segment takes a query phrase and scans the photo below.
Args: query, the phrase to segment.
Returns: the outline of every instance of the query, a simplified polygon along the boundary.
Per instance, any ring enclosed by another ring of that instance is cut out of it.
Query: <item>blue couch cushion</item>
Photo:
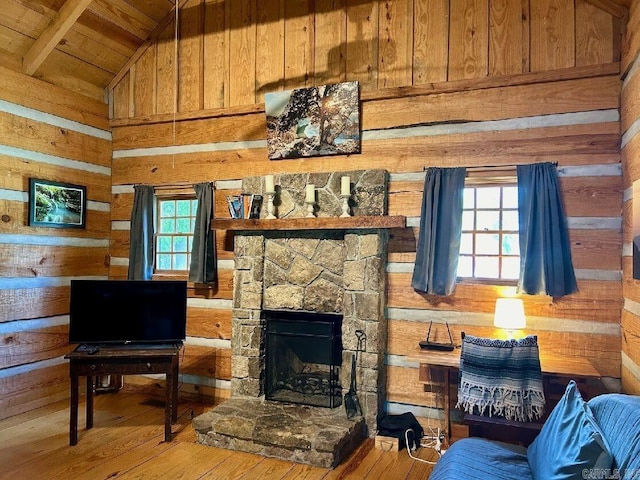
[[[435,466],[428,480],[459,480],[463,478],[467,480],[485,480],[489,479],[496,480],[532,480],[526,454],[526,448],[518,446],[479,438],[465,438],[454,442]]]
[[[588,403],[606,439],[613,457],[612,478],[618,478],[628,480],[640,480],[640,396],[621,394],[604,394],[593,398]]]
[[[582,398],[574,381],[570,381],[563,396],[549,416],[540,433],[528,448],[527,456],[533,479],[538,480],[558,480],[583,478],[583,469],[610,469],[612,465],[612,457],[602,432],[590,408]]]

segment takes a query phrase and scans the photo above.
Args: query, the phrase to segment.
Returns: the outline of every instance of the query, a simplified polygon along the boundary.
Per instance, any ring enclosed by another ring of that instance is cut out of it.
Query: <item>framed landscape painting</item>
[[[85,228],[86,220],[86,187],[83,186],[31,178],[29,192],[29,226],[35,226],[65,228]]]
[[[361,148],[359,105],[359,82],[343,82],[340,83],[280,92],[273,92],[265,94],[265,109],[267,125],[267,137],[268,159],[277,159],[359,153]]]

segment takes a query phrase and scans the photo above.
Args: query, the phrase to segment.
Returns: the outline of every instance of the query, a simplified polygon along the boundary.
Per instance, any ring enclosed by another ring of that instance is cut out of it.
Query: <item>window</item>
[[[155,269],[155,273],[181,273],[188,272],[190,263],[197,206],[197,200],[191,196],[158,196],[156,200],[156,214]]]
[[[518,228],[518,204],[517,185],[491,185],[469,186],[464,188],[462,230],[457,276],[461,278],[513,281],[518,279],[520,266]]]

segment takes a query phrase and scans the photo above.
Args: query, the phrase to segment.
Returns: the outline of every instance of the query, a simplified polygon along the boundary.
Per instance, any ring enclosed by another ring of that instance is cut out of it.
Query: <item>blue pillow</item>
[[[538,435],[527,450],[527,458],[534,480],[553,480],[583,478],[583,469],[611,469],[613,460],[603,435],[589,407],[582,398],[574,381],[570,381],[563,396],[551,413]]]

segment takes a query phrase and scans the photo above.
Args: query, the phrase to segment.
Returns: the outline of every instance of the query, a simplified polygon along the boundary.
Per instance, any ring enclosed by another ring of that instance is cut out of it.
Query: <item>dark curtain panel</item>
[[[141,185],[136,185],[134,188],[134,202],[131,216],[130,239],[130,251],[129,256],[128,279],[133,280],[149,280],[152,278],[154,261],[154,226],[153,222],[154,190],[153,186]]]
[[[578,291],[571,256],[567,225],[558,183],[556,167],[553,163],[538,163],[540,164],[522,165],[517,167],[518,186],[519,238],[521,261],[518,291],[527,294],[543,294],[558,297]]]
[[[214,204],[213,195],[213,183],[200,183],[194,185],[194,188],[198,202],[194,235],[189,273],[189,281],[197,283],[214,283],[217,279],[216,247],[214,233],[211,227],[211,220],[213,217],[213,208]]]
[[[442,295],[451,295],[455,289],[462,224],[463,193],[466,171],[464,167],[456,168],[429,168],[426,173],[423,194],[420,227],[414,270],[412,280],[412,286],[415,290],[429,294]]]

